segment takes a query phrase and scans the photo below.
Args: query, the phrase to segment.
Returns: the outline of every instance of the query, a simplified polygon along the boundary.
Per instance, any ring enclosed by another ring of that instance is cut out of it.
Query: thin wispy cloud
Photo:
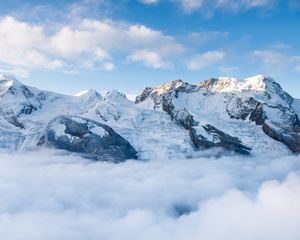
[[[210,66],[221,62],[226,57],[226,53],[223,51],[210,51],[202,54],[198,54],[194,56],[188,61],[187,68],[191,70],[199,70]]]
[[[276,6],[278,0],[241,0],[237,1],[233,0],[215,0],[211,1],[207,0],[169,0],[169,1],[177,4],[181,7],[184,12],[189,13],[204,9],[211,12],[216,11],[225,11],[231,13],[244,12],[253,9],[271,9]],[[145,0],[147,1],[140,1],[145,4],[149,4],[158,3],[160,0]]]
[[[300,65],[300,55],[295,55],[281,51],[271,50],[257,50],[253,52],[253,57],[258,59],[263,63],[264,67],[265,67],[274,71],[278,70],[279,69],[285,70],[291,68],[297,70]]]

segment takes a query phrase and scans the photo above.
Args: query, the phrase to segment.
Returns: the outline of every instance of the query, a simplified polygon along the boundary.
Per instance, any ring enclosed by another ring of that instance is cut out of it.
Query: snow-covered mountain
[[[86,91],[73,97],[41,90],[27,86],[10,76],[0,75],[0,148],[15,151],[29,151],[41,146],[54,147],[93,156],[103,154],[108,147],[110,156],[114,153],[129,158],[133,157],[137,153],[140,159],[163,157],[169,158],[179,155],[191,156],[199,151],[210,149],[221,149],[248,155],[270,152],[283,154],[300,153],[300,125],[298,116],[300,111],[300,101],[293,98],[281,88],[279,84],[269,77],[257,76],[243,80],[232,78],[215,78],[193,85],[177,80],[158,87],[148,87],[137,97],[135,102],[128,100],[125,94],[113,90],[102,96],[95,90]],[[108,136],[102,133],[109,131]],[[213,150],[211,154],[220,152]],[[133,155],[127,155],[128,150]]]

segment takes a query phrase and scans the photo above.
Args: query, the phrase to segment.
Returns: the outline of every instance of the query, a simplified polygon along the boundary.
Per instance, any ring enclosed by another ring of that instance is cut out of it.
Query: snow
[[[88,129],[93,133],[99,135],[97,136],[103,137],[107,135],[108,134],[106,130],[101,127],[96,127]]]
[[[75,97],[80,97],[84,95],[88,94],[89,90],[84,90],[78,93],[74,94]]]
[[[262,75],[258,75],[250,78],[247,78],[243,80],[235,78],[227,77],[222,77],[218,78],[217,82],[212,86],[211,91],[214,92],[241,92],[246,91],[261,92],[266,91],[266,89],[267,81],[271,81],[270,78]]]
[[[56,137],[62,136],[67,134],[65,134],[66,127],[65,125],[61,123],[62,124],[56,124],[53,128],[55,132]]]
[[[94,125],[95,124],[88,123],[88,128],[92,133],[96,134],[101,137],[104,137],[108,135],[108,133],[103,127]]]
[[[7,92],[8,89],[12,86],[13,82],[12,80],[3,79],[0,75],[0,95],[1,95]]]
[[[128,98],[127,100],[126,94],[120,92],[116,90],[111,90],[107,92],[105,96],[105,99],[109,101],[119,101],[128,102],[129,100]]]
[[[129,100],[134,102],[138,94],[139,93],[126,93],[126,98]]]

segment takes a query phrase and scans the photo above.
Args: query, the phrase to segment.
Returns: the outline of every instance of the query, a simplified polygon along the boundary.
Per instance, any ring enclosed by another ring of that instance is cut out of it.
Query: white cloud
[[[292,10],[299,11],[300,9],[300,4],[299,0],[289,0],[289,5]]]
[[[300,72],[300,65],[299,65],[295,67],[295,70],[299,72]]]
[[[107,71],[113,71],[115,67],[114,63],[110,62],[107,62],[103,64],[103,68]]]
[[[276,0],[242,0],[238,1],[232,0],[216,0],[216,7],[219,8],[227,9],[232,10],[235,12],[244,11],[254,8],[269,8],[273,6],[276,2]]]
[[[154,4],[159,2],[159,0],[139,0],[141,3],[146,4]]]
[[[291,45],[281,42],[278,42],[274,44],[271,46],[271,48],[276,49],[290,49],[291,47]]]
[[[130,47],[136,49],[136,48],[141,49],[146,49],[152,51],[158,51],[162,54],[167,54],[165,55],[174,54],[179,54],[185,51],[184,46],[178,43],[174,37],[170,36],[163,35],[163,32],[153,30],[143,25],[131,25],[126,29],[124,38],[125,37],[127,41],[127,45],[122,47]]]
[[[191,11],[197,10],[201,8],[204,2],[204,0],[179,0],[180,3],[184,10],[184,11],[189,12],[193,12]]]
[[[197,45],[203,44],[214,41],[218,41],[226,39],[230,35],[228,32],[210,31],[205,31],[201,32],[193,32],[188,35],[188,40],[189,40],[194,44],[192,45],[199,44]]]
[[[73,25],[63,25],[55,31],[50,34],[47,30],[47,25],[34,25],[16,20],[11,16],[0,19],[0,53],[0,62],[8,66],[12,65],[29,69],[36,68],[42,68],[53,69],[62,68],[65,70],[72,70],[72,68],[82,68],[90,69],[99,65],[109,71],[114,70],[113,55],[119,53],[127,55],[131,55],[143,48],[144,52],[152,53],[152,57],[148,54],[147,66],[156,68],[159,66],[150,59],[156,54],[156,58],[161,58],[170,56],[180,54],[184,51],[184,47],[176,41],[175,37],[164,35],[162,32],[151,29],[143,25],[132,25],[120,22],[115,22],[111,20],[101,20],[83,19]],[[166,64],[161,60],[161,67]]]
[[[263,62],[264,64],[269,65],[274,65],[283,64],[285,59],[285,55],[279,52],[268,50],[255,50],[253,54],[255,57],[260,58]]]
[[[143,62],[146,66],[158,69],[160,68],[163,69],[167,69],[172,68],[172,63],[166,61],[162,59],[161,55],[159,53],[152,51],[145,50],[141,50],[135,52],[129,56],[128,55],[128,60],[136,62]]]
[[[253,52],[253,56],[261,61],[264,65],[267,68],[276,69],[274,70],[289,68],[294,68],[297,72],[300,65],[300,55],[295,55],[289,54],[286,52],[271,50],[257,50]]]
[[[201,54],[194,55],[189,61],[187,65],[188,69],[193,70],[197,70],[205,68],[218,63],[222,60],[223,60],[226,55],[227,54],[223,51],[211,51]]]
[[[46,43],[46,38],[43,27],[39,26],[32,26],[26,23],[16,21],[13,17],[5,17],[0,20],[0,56],[1,62],[17,67],[42,67],[50,69],[59,68],[63,66],[63,62],[60,60],[46,55],[42,50]]]
[[[185,12],[190,13],[195,11],[202,10],[207,14],[208,12],[212,12],[220,10],[230,12],[240,12],[255,8],[259,9],[260,8],[272,8],[277,2],[277,0],[223,0],[168,0],[170,1],[178,3],[182,8]]]
[[[105,239],[110,240],[123,239],[162,240],[169,239],[180,240],[185,239],[250,240],[254,239],[291,240],[298,240],[300,236],[299,224],[300,218],[300,159],[296,156],[273,158],[262,156],[247,158],[232,156],[218,158],[164,159],[152,159],[148,161],[129,161],[119,164],[94,162],[74,156],[58,155],[54,152],[44,152],[13,154],[0,153],[0,191],[5,194],[0,194],[0,238],[12,240],[27,239],[33,240],[68,239]]]

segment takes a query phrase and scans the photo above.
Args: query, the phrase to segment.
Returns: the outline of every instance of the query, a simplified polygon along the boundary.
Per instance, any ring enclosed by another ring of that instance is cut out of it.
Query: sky
[[[280,83],[282,87],[294,97],[300,98],[300,0],[117,0],[66,0],[62,1],[56,0],[12,0],[1,3],[0,10],[0,72],[12,74],[25,83],[39,88],[69,94],[73,94],[88,89],[95,89],[101,92],[114,89],[127,93],[137,93],[147,86],[154,86],[177,79],[195,83],[212,77],[227,76],[242,78],[262,74],[270,76]]]

